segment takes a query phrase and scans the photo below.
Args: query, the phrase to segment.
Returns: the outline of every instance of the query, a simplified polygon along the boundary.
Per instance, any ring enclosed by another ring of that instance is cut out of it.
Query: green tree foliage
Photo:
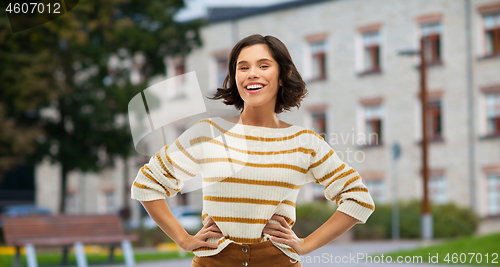
[[[165,73],[164,57],[168,55],[186,55],[194,48],[201,45],[199,29],[205,22],[201,20],[182,23],[174,22],[173,17],[184,5],[183,0],[116,0],[102,1],[90,0],[80,2],[73,10],[54,20],[37,27],[13,34],[5,14],[0,15],[0,128],[9,130],[0,132],[0,167],[5,170],[20,158],[27,158],[34,162],[38,162],[47,157],[53,162],[60,163],[62,180],[60,212],[64,212],[67,174],[72,170],[97,171],[106,166],[112,165],[115,157],[128,158],[133,151],[131,135],[125,114],[120,123],[119,116],[127,113],[128,102],[132,97],[147,87],[147,79],[156,75]],[[125,68],[118,72],[110,73],[108,62],[110,56],[116,54],[121,57],[132,56],[141,51],[145,58],[140,70],[144,80],[138,84],[131,84],[129,70]],[[53,116],[42,116],[40,110],[53,112]]]
[[[34,153],[35,149],[34,143],[37,137],[41,134],[43,129],[41,125],[37,123],[37,108],[46,105],[58,95],[54,89],[55,85],[52,70],[58,65],[51,60],[52,56],[50,45],[51,40],[37,37],[48,33],[46,28],[38,27],[29,31],[24,31],[17,34],[12,33],[7,15],[2,7],[0,11],[0,140],[0,182],[4,173],[19,162],[21,158]]]

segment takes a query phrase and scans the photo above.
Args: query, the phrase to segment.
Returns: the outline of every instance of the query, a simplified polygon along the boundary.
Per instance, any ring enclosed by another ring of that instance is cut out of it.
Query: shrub
[[[292,228],[298,237],[304,238],[310,234],[318,228],[330,218],[334,213],[335,209],[330,206],[325,201],[324,203],[312,202],[313,203],[308,203],[297,205],[296,210],[296,222]]]
[[[472,212],[466,208],[460,208],[449,202],[448,204],[436,206],[433,207],[432,211],[434,218],[434,237],[449,237],[468,236],[474,234],[478,226],[480,219],[478,215]]]
[[[433,219],[433,238],[447,238],[473,235],[477,228],[479,223],[479,216],[469,209],[464,207],[460,207],[453,203],[449,203],[440,205],[434,204],[431,205],[431,211]],[[390,239],[392,236],[392,205],[388,204],[376,204],[374,212],[365,224],[353,227],[355,239]],[[399,215],[400,237],[408,239],[420,238],[421,212],[421,200],[412,200],[405,202],[399,202]]]

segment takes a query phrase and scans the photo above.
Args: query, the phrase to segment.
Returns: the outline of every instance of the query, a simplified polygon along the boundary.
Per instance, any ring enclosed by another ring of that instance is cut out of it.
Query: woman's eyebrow
[[[257,61],[258,62],[267,61],[272,62],[272,60],[265,58],[263,58]],[[249,63],[246,61],[241,61],[237,63],[237,65]]]

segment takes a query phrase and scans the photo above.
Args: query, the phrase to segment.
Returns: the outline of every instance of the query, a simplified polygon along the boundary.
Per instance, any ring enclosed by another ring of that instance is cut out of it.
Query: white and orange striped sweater
[[[323,185],[325,197],[339,205],[337,209],[365,223],[374,210],[374,203],[358,172],[342,161],[324,139],[313,131],[296,125],[285,128],[271,128],[233,123],[219,117],[208,119],[202,119],[187,130],[170,146],[166,146],[157,153],[139,171],[131,189],[132,198],[142,201],[148,201],[175,196],[183,186],[183,182],[192,178],[201,171],[203,183],[203,200],[202,221],[211,217],[225,236],[220,238],[209,238],[208,242],[219,244],[217,249],[203,247],[195,250],[194,254],[200,257],[215,255],[232,242],[243,243],[255,243],[269,240],[270,235],[261,233],[268,222],[278,222],[270,219],[273,214],[282,215],[292,227],[295,221],[295,203],[300,189],[305,183],[314,182]],[[299,255],[289,246],[271,240],[273,244],[292,259],[299,260]]]

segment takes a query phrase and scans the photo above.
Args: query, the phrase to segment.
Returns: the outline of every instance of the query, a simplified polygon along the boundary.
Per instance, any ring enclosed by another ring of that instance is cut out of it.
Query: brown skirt
[[[229,267],[240,266],[244,267],[249,266],[284,267],[302,267],[301,263],[296,261],[285,254],[271,243],[271,241],[267,241],[263,242],[250,244],[241,244],[231,243],[217,254],[212,256],[201,257],[195,256],[193,259],[191,267]]]

